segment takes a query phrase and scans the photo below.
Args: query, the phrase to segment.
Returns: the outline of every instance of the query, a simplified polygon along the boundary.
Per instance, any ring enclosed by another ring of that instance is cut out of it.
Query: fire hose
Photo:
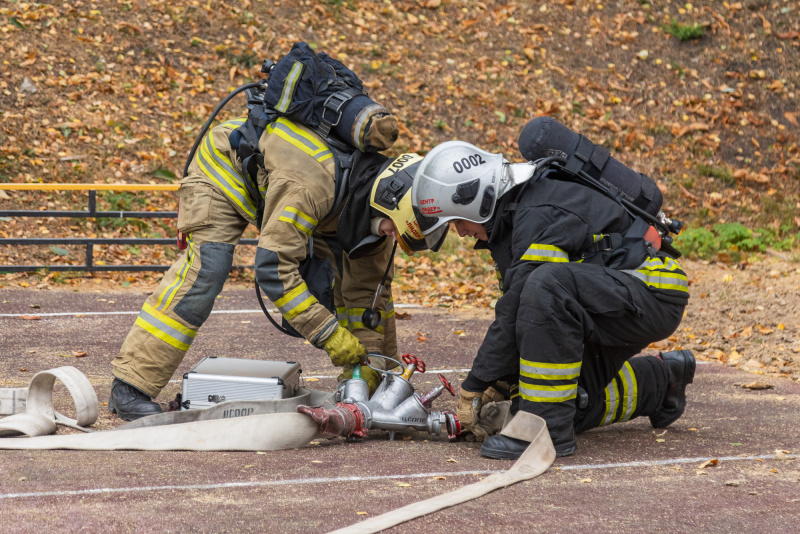
[[[354,369],[354,378],[346,382],[340,392],[337,407],[323,408],[329,395],[301,388],[299,396],[289,399],[223,402],[212,408],[154,415],[111,430],[81,434],[51,435],[59,424],[87,431],[83,426],[94,424],[98,415],[97,397],[87,378],[71,366],[40,372],[33,377],[25,395],[19,390],[0,389],[0,407],[14,411],[23,406],[21,399],[26,396],[25,412],[0,419],[0,436],[24,434],[32,437],[0,439],[0,449],[156,450],[255,451],[277,450],[301,447],[319,436],[366,434],[369,428],[385,428],[391,432],[404,428],[426,429],[436,435],[445,425],[451,438],[460,430],[457,419],[446,412],[429,412],[430,402],[445,390],[452,392],[452,388],[440,374],[441,385],[423,397],[408,389],[408,380],[415,369],[424,372],[424,362],[403,358],[409,365],[402,374],[387,373],[375,395],[367,401],[363,391],[367,385]],[[412,519],[480,497],[490,492],[537,476],[545,472],[555,459],[555,453],[544,419],[519,411],[500,434],[530,442],[530,446],[510,469],[454,491],[409,505],[336,531],[330,534],[364,534],[378,532]],[[68,418],[53,410],[52,397],[55,380],[61,380],[75,400],[76,419]],[[330,425],[331,417],[347,416],[347,412],[353,416],[352,424]],[[232,409],[251,415],[226,419]],[[386,414],[398,407],[400,416],[390,417]],[[302,413],[286,413],[293,408]]]

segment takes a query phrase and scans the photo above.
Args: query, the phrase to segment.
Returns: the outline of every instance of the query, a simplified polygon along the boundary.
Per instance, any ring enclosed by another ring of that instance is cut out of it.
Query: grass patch
[[[664,31],[670,35],[675,36],[680,42],[699,39],[704,35],[704,27],[698,23],[688,25],[680,23],[674,20],[672,20],[669,24],[664,26]]]
[[[712,165],[700,164],[698,167],[698,171],[701,176],[711,177],[719,180],[727,185],[735,185],[736,181],[733,176],[732,170],[726,166],[722,165]]]
[[[793,233],[789,227],[784,227],[779,230],[764,228],[750,229],[739,223],[719,223],[709,228],[701,227],[684,230],[675,240],[674,246],[686,256],[691,258],[712,259],[723,253],[730,254],[732,261],[741,261],[741,254],[747,252],[764,252],[769,248],[780,250],[789,251],[800,245],[800,233]]]

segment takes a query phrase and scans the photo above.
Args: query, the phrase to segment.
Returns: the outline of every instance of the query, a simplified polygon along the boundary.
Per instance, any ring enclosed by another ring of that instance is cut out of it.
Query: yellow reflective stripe
[[[547,262],[569,262],[569,257],[566,251],[554,245],[532,243],[529,247],[526,252],[521,258],[523,260]]]
[[[360,328],[368,329],[368,327],[362,322],[363,314],[366,310],[366,308],[347,308],[348,327],[351,332]],[[384,329],[383,325],[384,319],[383,313],[381,313],[381,319],[378,326],[375,331],[383,334]]]
[[[623,406],[623,411],[619,419],[620,422],[629,420],[635,411],[636,407],[638,392],[638,388],[634,372],[629,362],[626,361],[619,373],[622,380],[624,391],[623,395],[625,402]]]
[[[604,426],[613,423],[614,417],[618,407],[619,393],[617,386],[616,379],[613,379],[609,385],[605,388],[605,411],[600,426]]]
[[[281,118],[270,124],[267,128],[268,133],[277,135],[302,151],[311,156],[320,162],[324,161],[333,157],[332,153],[329,148],[318,139],[312,135],[300,129],[290,121],[284,118]]]
[[[188,240],[188,248],[184,262],[175,280],[159,295],[155,308],[163,312],[170,304],[176,293],[185,280],[186,273],[192,264],[194,259],[193,242],[190,237]]]
[[[255,207],[244,186],[244,178],[233,166],[230,160],[221,152],[215,146],[212,133],[208,133],[201,144],[196,161],[208,178],[218,185],[249,217],[255,217]]]
[[[644,282],[646,285],[660,289],[668,289],[688,293],[688,281],[685,274],[677,273],[672,273],[660,271],[636,270],[622,270],[622,272],[632,276]]]
[[[311,234],[316,226],[318,221],[309,216],[297,209],[287,205],[279,217],[279,221],[287,222],[293,225],[305,233],[309,235]]]
[[[296,85],[300,78],[303,70],[303,64],[299,61],[295,61],[286,78],[279,101],[276,105],[276,111],[285,112],[291,103],[292,98]]]
[[[593,243],[596,243],[605,237],[605,234],[601,234],[597,235],[593,235]]]
[[[525,377],[544,380],[565,380],[577,378],[580,374],[581,362],[562,364],[539,362],[532,362],[524,359],[520,359],[520,374]]]
[[[680,269],[682,270],[679,264],[671,258],[649,258],[642,263],[637,269],[658,270],[667,270],[672,271]]]
[[[292,319],[307,309],[312,305],[318,301],[308,290],[306,283],[303,281],[300,285],[288,292],[283,297],[273,302],[285,318]]]
[[[519,387],[519,391],[522,398],[532,402],[561,402],[576,398],[577,394],[577,384],[556,385],[550,386],[528,384],[520,381]]]
[[[227,121],[221,124],[220,125],[220,126],[229,128],[233,129],[237,128],[243,124],[246,120],[246,118],[242,117],[243,118],[238,118]]]
[[[142,328],[154,336],[168,344],[183,351],[187,351],[196,335],[196,330],[188,328],[145,303],[135,323],[138,326]]]
[[[345,307],[336,307],[336,315],[338,323],[342,326],[346,328],[348,327],[348,318],[347,311]]]

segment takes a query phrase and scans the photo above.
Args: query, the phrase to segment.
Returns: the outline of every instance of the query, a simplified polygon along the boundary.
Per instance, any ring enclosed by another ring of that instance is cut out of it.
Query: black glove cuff
[[[477,378],[470,372],[465,380],[461,384],[460,386],[462,390],[474,393],[484,392],[488,388],[493,385],[493,382],[486,382]]]

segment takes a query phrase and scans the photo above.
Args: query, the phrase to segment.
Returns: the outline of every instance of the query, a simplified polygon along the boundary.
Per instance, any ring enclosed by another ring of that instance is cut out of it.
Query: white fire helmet
[[[448,141],[433,148],[418,165],[414,178],[412,190],[412,202],[416,217],[425,235],[435,232],[452,220],[463,219],[478,223],[484,223],[492,217],[498,199],[506,191],[509,184],[508,175],[508,163],[501,154],[493,154],[463,141]]]

